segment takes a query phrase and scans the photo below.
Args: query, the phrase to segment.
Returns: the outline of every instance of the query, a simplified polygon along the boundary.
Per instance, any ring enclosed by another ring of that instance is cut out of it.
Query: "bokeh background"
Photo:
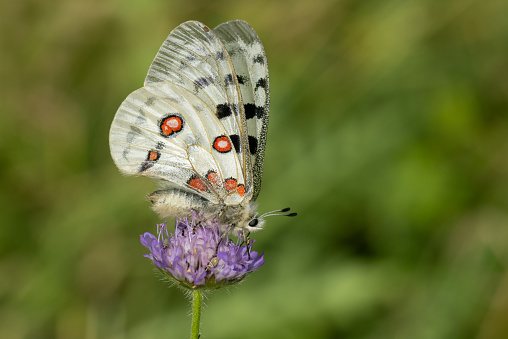
[[[202,338],[508,338],[508,33],[508,2],[502,0],[262,1],[145,1],[23,0],[0,4],[0,98],[1,102],[0,131],[0,338],[187,338],[190,329],[189,302],[180,290],[169,287],[155,275],[138,235],[154,229],[159,220],[144,197],[157,187],[149,180],[120,176],[109,155],[108,130],[119,103],[132,91],[142,86],[147,69],[161,43],[174,27],[192,18],[213,27],[230,19],[245,19],[257,30],[268,54],[272,90],[271,115],[263,187],[259,200],[261,212],[289,206],[300,214],[297,218],[270,218],[264,231],[256,234],[255,249],[265,252],[266,264],[239,286],[209,295],[202,319]]]

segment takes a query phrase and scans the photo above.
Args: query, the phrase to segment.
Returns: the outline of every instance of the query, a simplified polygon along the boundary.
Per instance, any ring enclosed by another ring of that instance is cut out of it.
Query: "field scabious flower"
[[[174,233],[169,233],[167,229],[167,223],[159,224],[157,237],[147,232],[140,236],[141,244],[152,252],[143,256],[152,260],[156,267],[166,275],[181,286],[192,290],[201,289],[210,290],[237,283],[244,279],[247,275],[262,266],[264,262],[263,254],[251,250],[254,240],[249,240],[246,245],[240,244],[241,237],[235,242],[221,232],[218,220],[205,220],[195,214],[189,217],[177,219]]]

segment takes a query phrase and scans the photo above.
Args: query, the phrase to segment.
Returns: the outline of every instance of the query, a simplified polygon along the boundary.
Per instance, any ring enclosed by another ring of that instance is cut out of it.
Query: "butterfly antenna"
[[[260,216],[259,217],[259,218],[263,218],[271,216],[277,216],[275,215],[281,216],[285,216],[292,217],[297,216],[297,213],[292,213],[284,214],[289,211],[290,211],[290,208],[289,207],[283,209],[271,211],[265,213]]]

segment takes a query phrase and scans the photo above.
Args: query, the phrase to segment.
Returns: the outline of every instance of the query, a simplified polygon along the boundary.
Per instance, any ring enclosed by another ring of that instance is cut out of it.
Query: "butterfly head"
[[[291,209],[289,208],[284,208],[284,209],[267,212],[261,215],[257,216],[257,214],[252,216],[244,228],[249,232],[251,233],[255,231],[260,230],[262,229],[265,222],[265,218],[271,216],[285,216],[292,217],[297,215],[297,213],[289,213],[285,214]]]

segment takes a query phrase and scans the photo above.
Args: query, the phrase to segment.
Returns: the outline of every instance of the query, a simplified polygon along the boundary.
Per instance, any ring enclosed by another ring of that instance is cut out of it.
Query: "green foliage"
[[[231,19],[245,19],[255,28],[265,45],[270,67],[272,107],[262,192],[259,198],[261,212],[289,206],[300,214],[297,218],[269,218],[265,231],[255,234],[255,250],[265,251],[266,264],[237,288],[209,295],[202,316],[202,338],[507,338],[508,188],[508,107],[507,103],[508,3],[500,0],[430,0],[336,1],[165,1],[58,1],[50,3],[28,0],[5,3],[1,12],[0,68],[2,113],[0,117],[0,202],[2,219],[0,229],[0,338],[186,338],[190,327],[189,303],[177,288],[170,289],[155,277],[137,237],[160,222],[144,197],[155,187],[149,180],[121,177],[109,156],[108,131],[115,112],[124,97],[142,85],[149,64],[166,35],[182,21],[197,19],[212,27]]]

